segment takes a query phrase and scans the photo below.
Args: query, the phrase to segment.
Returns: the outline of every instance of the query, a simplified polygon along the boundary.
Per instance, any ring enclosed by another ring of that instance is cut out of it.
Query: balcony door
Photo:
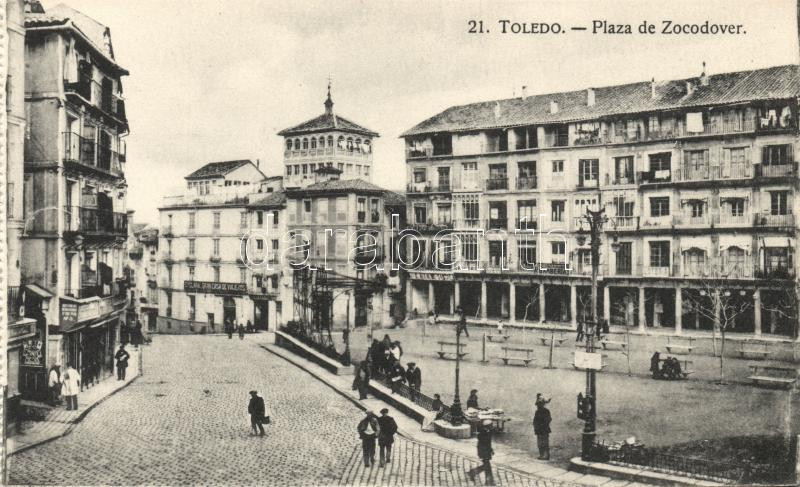
[[[462,165],[462,189],[478,189],[477,163],[476,162],[463,162]]]

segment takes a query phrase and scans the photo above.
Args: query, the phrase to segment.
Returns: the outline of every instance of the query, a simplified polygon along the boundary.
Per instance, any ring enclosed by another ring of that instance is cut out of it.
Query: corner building
[[[407,216],[410,227],[421,233],[420,243],[409,243],[408,252],[418,265],[409,275],[407,306],[410,311],[452,314],[459,303],[470,316],[480,319],[574,328],[579,319],[590,317],[591,256],[588,243],[581,247],[574,237],[586,209],[605,208],[600,267],[599,316],[614,324],[672,333],[711,330],[714,324],[691,305],[708,282],[719,281],[751,306],[728,330],[748,336],[796,337],[797,318],[793,311],[797,265],[795,259],[799,71],[796,64],[662,82],[653,81],[484,102],[449,108],[405,132],[407,172]],[[533,236],[515,235],[514,229],[533,231]],[[617,252],[610,250],[612,241],[620,243]],[[486,237],[477,236],[475,229],[485,229]],[[460,245],[448,243],[457,234]]]

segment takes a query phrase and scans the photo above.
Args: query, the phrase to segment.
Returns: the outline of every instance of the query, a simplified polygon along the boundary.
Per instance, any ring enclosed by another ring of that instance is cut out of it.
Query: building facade
[[[796,337],[795,258],[797,215],[798,66],[793,65],[663,82],[656,81],[486,102],[450,108],[405,132],[408,187],[407,215],[410,227],[418,232],[419,240],[407,246],[418,267],[410,272],[407,309],[451,315],[460,304],[469,316],[482,319],[575,327],[578,321],[591,316],[591,253],[588,245],[575,238],[587,209],[605,209],[600,262],[599,316],[613,324],[680,334],[688,330],[711,330],[714,320],[699,311],[708,292],[734,293],[730,305],[746,308],[730,325],[729,331],[755,336]]]
[[[329,85],[324,114],[292,127],[279,131],[278,135],[284,137],[285,148],[284,155],[284,183],[287,188],[306,186],[315,183],[316,170],[323,167],[332,167],[340,171],[342,179],[360,179],[372,182],[372,154],[373,140],[379,136],[377,133],[334,113]]]
[[[37,2],[32,2],[25,19],[25,77],[26,138],[24,146],[24,179],[22,241],[20,255],[26,314],[37,319],[40,350],[26,350],[20,381],[39,398],[46,393],[46,367],[53,364],[72,364],[80,370],[87,384],[112,374],[114,348],[119,339],[120,322],[125,319],[127,280],[125,276],[127,221],[125,202],[127,190],[124,169],[126,161],[124,137],[129,133],[120,79],[129,73],[115,61],[109,28],[62,4],[45,12]]]
[[[186,194],[165,198],[160,211],[158,290],[158,315],[156,330],[163,333],[209,333],[223,331],[225,322],[250,323],[265,329],[273,329],[281,314],[281,301],[277,297],[279,287],[273,273],[261,269],[254,271],[247,261],[260,262],[259,257],[266,252],[264,239],[249,239],[252,230],[265,228],[267,220],[280,222],[279,213],[283,203],[281,178],[267,178],[251,160],[239,160],[207,164],[186,177]],[[248,255],[244,242],[252,246]],[[266,245],[273,249],[273,242],[270,238]]]
[[[150,227],[144,224],[129,224],[128,261],[131,305],[129,309],[133,316],[141,325],[141,330],[143,334],[156,331],[156,327],[158,312],[158,291],[157,287],[158,267],[158,229]],[[133,211],[128,211],[129,222],[133,222]]]

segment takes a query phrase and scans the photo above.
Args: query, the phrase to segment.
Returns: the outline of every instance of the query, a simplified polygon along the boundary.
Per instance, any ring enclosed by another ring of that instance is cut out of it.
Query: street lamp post
[[[598,210],[587,209],[580,223],[580,228],[577,239],[579,244],[583,245],[586,241],[587,232],[590,239],[591,261],[592,270],[591,279],[591,321],[586,328],[586,353],[594,353],[595,349],[594,343],[596,328],[599,324],[597,309],[598,278],[600,249],[600,234],[603,224],[609,219],[604,214],[605,208]],[[586,396],[585,401],[587,405],[584,414],[584,427],[582,435],[582,459],[588,459],[596,438],[596,396],[597,392],[596,385],[596,370],[587,367],[586,386]],[[620,248],[616,237],[611,247],[615,252]],[[588,232],[584,229],[583,222],[588,223]]]
[[[462,331],[462,324],[461,322],[464,318],[463,309],[460,314],[460,320],[456,327],[456,355],[454,400],[450,410],[451,416],[451,424],[455,426],[462,424],[465,420],[460,401],[460,359],[461,355],[460,350],[460,338]]]

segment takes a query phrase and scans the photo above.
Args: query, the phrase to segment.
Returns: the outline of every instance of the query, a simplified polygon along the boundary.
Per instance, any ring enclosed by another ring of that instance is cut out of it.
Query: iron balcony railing
[[[694,477],[707,480],[740,482],[750,479],[751,471],[746,462],[728,463],[714,461],[698,458],[677,456],[664,454],[643,448],[623,448],[616,450],[607,450],[610,463],[642,466],[662,473]]]
[[[98,169],[110,174],[121,177],[123,173],[121,163],[126,161],[123,144],[122,146],[123,153],[113,150],[108,146],[104,146],[97,143],[92,139],[86,138],[71,132],[63,132],[64,146],[64,163],[77,163],[94,169]]]
[[[710,226],[712,222],[711,216],[707,213],[701,215],[681,214],[673,215],[673,225],[681,227],[701,227]]]
[[[538,223],[535,219],[525,218],[518,218],[515,222],[515,229],[526,230],[534,230],[538,228]]]
[[[508,190],[508,177],[495,177],[487,179],[487,183],[486,188],[488,190]]]
[[[96,208],[88,208],[76,206],[64,206],[65,222],[65,232],[72,232],[99,234],[123,236],[127,235],[127,215],[124,213],[119,213],[108,210]]]
[[[642,275],[648,277],[670,277],[672,274],[672,267],[668,266],[658,267],[644,266],[643,269]]]
[[[733,179],[748,179],[753,177],[753,165],[748,162],[719,166],[713,165],[701,165],[697,166],[689,165],[685,165],[677,169],[673,176],[675,181],[686,182],[712,180]]]
[[[762,214],[756,215],[755,222],[754,222],[756,226],[767,227],[794,227],[795,221],[794,215],[791,212],[786,214]]]
[[[537,176],[528,176],[526,177],[517,177],[516,182],[516,190],[522,190],[537,189]]]
[[[766,279],[793,279],[795,275],[795,272],[793,268],[787,266],[775,265],[768,265],[755,269],[755,274],[757,278]]]
[[[756,176],[764,178],[786,177],[793,176],[796,172],[796,163],[782,164],[773,164],[767,165],[763,164],[756,165]]]
[[[639,216],[615,216],[610,218],[610,224],[605,226],[604,229],[608,232],[637,230],[639,227]]]
[[[488,220],[488,229],[497,229],[508,230],[508,218],[494,218]]]

